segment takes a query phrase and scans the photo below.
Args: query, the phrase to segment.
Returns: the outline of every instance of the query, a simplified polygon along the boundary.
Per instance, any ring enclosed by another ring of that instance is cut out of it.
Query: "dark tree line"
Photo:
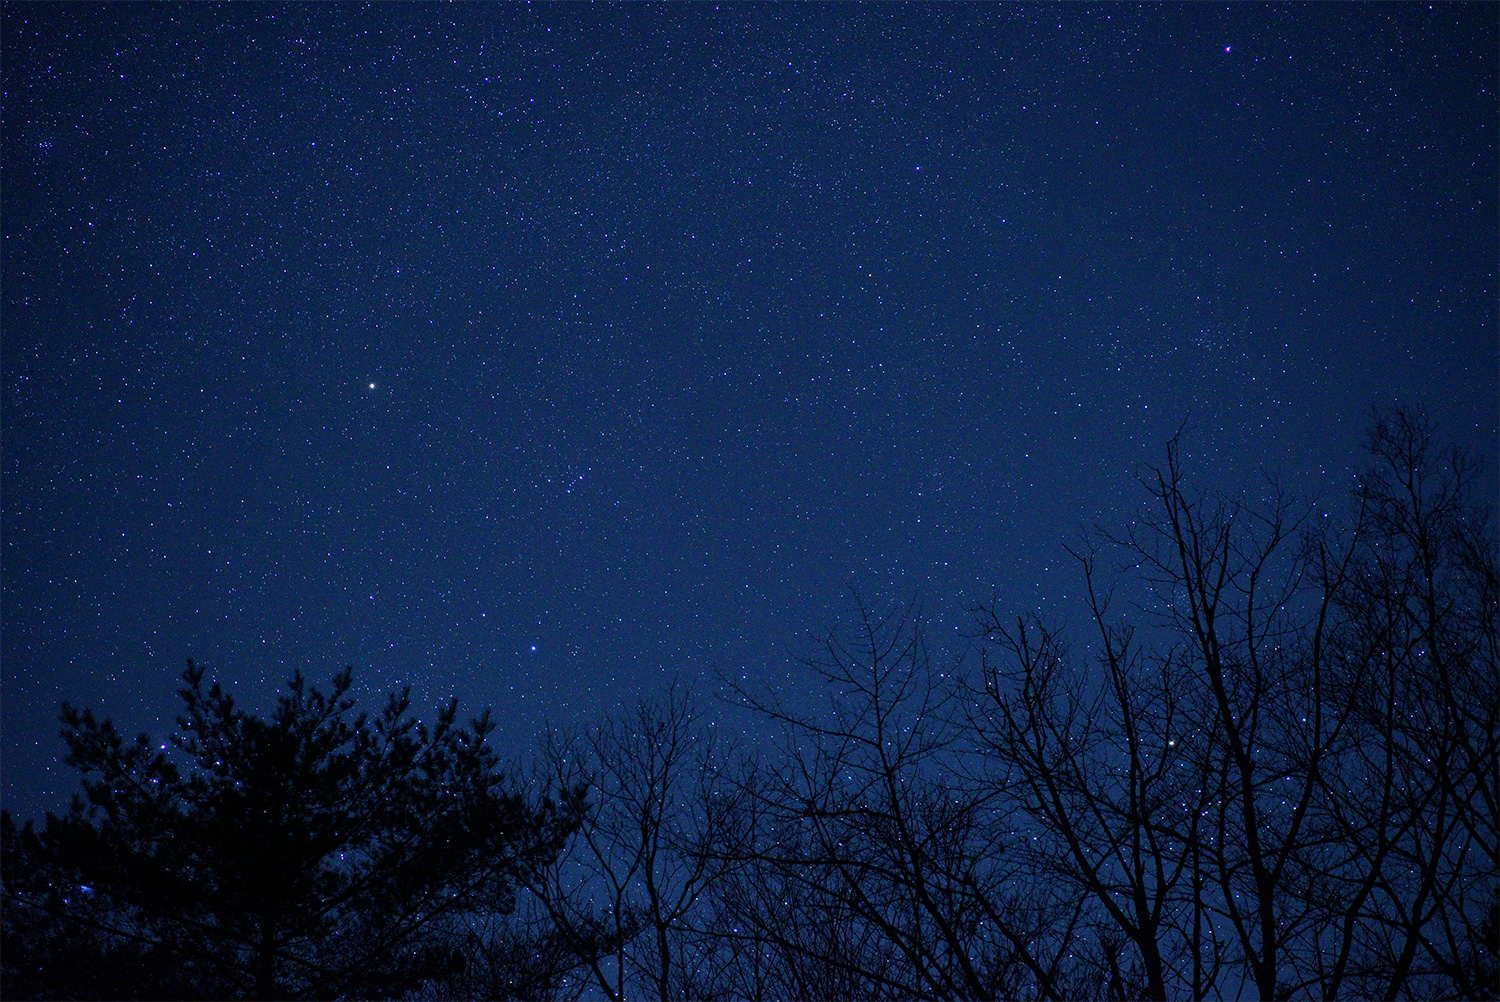
[[[1496,834],[1500,585],[1493,515],[1476,499],[1476,473],[1459,452],[1439,452],[1422,417],[1396,412],[1376,418],[1348,519],[1266,487],[1253,500],[1193,490],[1176,441],[1142,478],[1150,512],[1121,533],[1096,532],[1073,550],[1090,615],[1081,633],[989,605],[974,609],[973,649],[953,664],[935,661],[916,605],[879,612],[859,604],[807,662],[828,687],[827,713],[793,713],[773,693],[727,682],[728,696],[781,725],[785,744],[752,757],[720,739],[697,698],[679,688],[570,734],[549,734],[529,766],[505,776],[486,744],[487,718],[461,728],[452,708],[428,731],[398,697],[374,720],[350,716],[347,673],[326,697],[297,680],[267,722],[242,713],[190,665],[179,738],[171,750],[130,743],[86,712],[64,709],[65,737],[86,789],[68,816],[21,828],[4,818],[4,994],[15,997],[866,998],[1491,998],[1500,996]]]

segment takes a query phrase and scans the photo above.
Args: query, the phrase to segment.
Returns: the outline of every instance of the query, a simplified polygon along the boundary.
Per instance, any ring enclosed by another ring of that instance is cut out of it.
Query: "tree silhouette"
[[[553,866],[537,869],[526,884],[593,984],[610,999],[641,997],[662,999],[703,997],[708,947],[700,931],[700,900],[731,864],[709,847],[719,843],[736,800],[730,778],[731,751],[706,722],[690,690],[674,685],[661,698],[640,700],[633,709],[598,721],[569,736],[550,734],[537,755],[541,781],[549,788],[568,789],[587,784],[591,799],[584,825]]]
[[[1500,571],[1493,513],[1475,501],[1476,473],[1460,453],[1438,451],[1420,414],[1377,414],[1348,520],[1275,488],[1234,496],[1190,489],[1179,439],[1142,479],[1148,509],[1123,533],[1096,532],[1076,551],[1087,615],[1081,653],[1041,618],[977,608],[976,655],[935,664],[916,603],[880,612],[859,601],[805,663],[831,696],[824,714],[787,710],[774,693],[728,678],[729,697],[783,729],[784,748],[737,760],[681,689],[542,745],[529,780],[552,799],[507,788],[487,740],[488,716],[462,728],[451,703],[430,729],[412,718],[404,692],[373,719],[352,716],[347,670],[326,697],[296,677],[268,720],[243,713],[190,662],[179,734],[164,745],[125,741],[108,721],[65,705],[64,738],[86,782],[70,813],[36,828],[3,817],[3,988],[8,997],[362,997],[615,998],[1492,998],[1499,995]]]
[[[1491,515],[1472,500],[1473,472],[1460,454],[1438,455],[1422,418],[1397,410],[1372,422],[1372,465],[1360,479],[1351,525],[1337,533],[1324,511],[1289,499],[1270,485],[1255,502],[1188,490],[1175,439],[1164,467],[1146,474],[1152,509],[1115,543],[1126,579],[1146,586],[1137,625],[1110,611],[1092,546],[1078,555],[1096,634],[1096,667],[1074,663],[1057,634],[1026,618],[1009,621],[981,609],[982,634],[1001,655],[985,658],[985,698],[970,719],[1018,813],[1032,821],[1034,876],[1071,884],[1088,906],[1097,948],[1077,956],[1095,967],[1104,995],[1152,998],[1252,993],[1259,997],[1494,997],[1495,987],[1497,738],[1496,549]]]
[[[462,727],[451,702],[430,728],[409,714],[409,693],[394,694],[377,717],[352,716],[351,671],[340,672],[327,695],[295,676],[267,720],[244,712],[216,683],[205,689],[203,668],[188,662],[178,734],[156,747],[143,736],[128,744],[111,722],[65,704],[62,716],[69,763],[84,773],[84,791],[64,817],[49,815],[40,830],[5,819],[4,875],[8,930],[60,930],[64,941],[78,931],[105,955],[130,957],[145,985],[111,984],[104,993],[258,998],[393,997],[453,966],[456,958],[430,934],[440,919],[466,908],[505,908],[518,878],[553,857],[576,825],[582,801],[570,790],[557,803],[532,803],[507,790],[486,736],[494,727],[487,714]],[[96,986],[78,982],[58,937],[6,943],[7,993],[27,984],[76,985],[80,996]]]
[[[1371,463],[1359,479],[1358,495],[1370,522],[1338,604],[1346,626],[1338,648],[1341,678],[1354,716],[1336,768],[1325,770],[1326,792],[1320,803],[1330,844],[1339,847],[1318,873],[1317,894],[1336,905],[1339,922],[1322,976],[1332,991],[1379,997],[1443,993],[1454,997],[1489,998],[1499,996],[1496,814],[1500,734],[1500,670],[1496,544],[1491,514],[1475,502],[1476,470],[1459,451],[1439,452],[1424,416],[1395,410],[1370,422]]]
[[[1149,508],[1124,534],[1100,533],[1076,551],[1093,638],[1086,661],[1040,619],[979,609],[980,660],[974,675],[931,664],[915,608],[880,614],[860,605],[809,664],[837,694],[829,715],[802,717],[729,681],[740,699],[788,728],[786,753],[744,781],[737,820],[717,843],[740,862],[715,883],[711,928],[727,947],[719,994],[756,998],[787,996],[904,997],[1495,997],[1497,907],[1497,564],[1493,514],[1474,501],[1475,473],[1460,453],[1439,453],[1421,416],[1395,410],[1372,421],[1369,457],[1347,520],[1268,484],[1246,496],[1191,489],[1178,439],[1169,443],[1165,465],[1143,476]]]
[[[828,632],[808,665],[834,694],[833,710],[820,718],[789,713],[771,696],[738,689],[740,700],[786,726],[786,754],[780,764],[762,769],[747,797],[738,830],[723,846],[745,864],[729,873],[718,895],[718,933],[741,942],[744,954],[735,970],[735,993],[760,997],[893,997],[932,998],[1073,997],[1081,987],[1066,981],[1064,968],[1079,916],[1076,906],[1029,876],[1015,845],[1002,790],[976,774],[972,735],[960,724],[964,691],[951,672],[932,665],[920,610],[914,605],[879,613],[857,600],[847,626]]]

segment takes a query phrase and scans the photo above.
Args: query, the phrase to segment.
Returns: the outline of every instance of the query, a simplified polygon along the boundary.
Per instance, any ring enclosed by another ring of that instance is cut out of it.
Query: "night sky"
[[[299,667],[320,685],[348,663],[367,697],[410,683],[419,706],[495,707],[505,751],[683,678],[712,694],[716,670],[804,695],[811,677],[791,656],[858,594],[875,603],[922,597],[940,653],[956,656],[974,602],[1071,618],[1078,580],[1062,546],[1087,524],[1122,525],[1143,501],[1133,475],[1186,423],[1189,473],[1204,486],[1252,490],[1263,467],[1337,508],[1346,495],[1372,405],[1423,404],[1443,432],[1497,469],[1497,6],[1355,6],[184,5],[6,4],[3,9],[3,802],[25,816],[63,807],[77,780],[62,763],[56,711],[64,698],[115,718],[127,732],[169,733],[184,659],[197,658],[256,709]]]

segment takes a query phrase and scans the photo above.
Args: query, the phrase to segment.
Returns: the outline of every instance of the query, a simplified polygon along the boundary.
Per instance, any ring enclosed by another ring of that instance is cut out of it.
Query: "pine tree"
[[[556,801],[532,802],[508,788],[487,737],[495,725],[487,713],[463,727],[451,702],[430,728],[411,715],[409,692],[393,694],[378,716],[353,715],[352,672],[343,670],[327,695],[295,676],[267,719],[244,712],[218,684],[204,687],[204,668],[188,662],[178,732],[164,745],[125,741],[112,722],[66,704],[61,714],[69,764],[83,772],[83,793],[62,818],[50,814],[40,829],[4,818],[6,993],[164,997],[172,995],[263,998],[394,997],[460,963],[438,933],[441,924],[470,911],[507,909],[518,879],[552,859],[579,822],[582,795],[568,790]],[[97,984],[96,970],[109,970],[113,983]]]

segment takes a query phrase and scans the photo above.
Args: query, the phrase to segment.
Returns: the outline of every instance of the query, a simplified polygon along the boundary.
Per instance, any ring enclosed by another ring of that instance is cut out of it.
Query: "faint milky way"
[[[1263,467],[1338,503],[1371,404],[1425,402],[1441,428],[1496,467],[1496,25],[1492,6],[1367,5],[1338,18],[1317,7],[922,5],[444,5],[8,5],[4,19],[3,668],[4,800],[24,813],[62,803],[74,782],[59,761],[56,709],[64,698],[115,717],[126,731],[170,729],[182,660],[195,656],[254,705],[299,666],[319,681],[346,663],[370,691],[410,681],[417,701],[495,707],[510,743],[680,677],[711,687],[716,666],[798,692],[806,678],[787,653],[838,614],[851,587],[875,601],[924,595],[945,650],[961,648],[966,608],[981,597],[1066,618],[1078,593],[1063,545],[1082,524],[1120,525],[1137,511],[1133,474],[1186,422],[1191,474],[1218,487],[1252,487]]]

